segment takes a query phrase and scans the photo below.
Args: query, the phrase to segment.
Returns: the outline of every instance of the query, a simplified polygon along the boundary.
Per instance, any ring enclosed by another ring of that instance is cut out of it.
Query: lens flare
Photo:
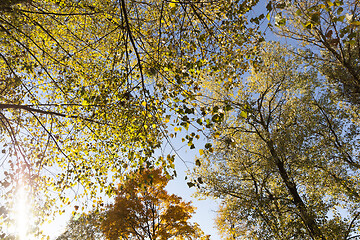
[[[15,228],[16,234],[19,240],[27,240],[29,239],[28,234],[29,229],[30,209],[31,207],[29,203],[29,197],[25,187],[23,183],[20,180],[18,187],[16,195],[15,210],[15,219],[16,223]]]

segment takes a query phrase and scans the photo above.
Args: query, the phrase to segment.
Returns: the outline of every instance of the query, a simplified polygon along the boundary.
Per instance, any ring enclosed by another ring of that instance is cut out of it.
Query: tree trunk
[[[310,213],[305,204],[301,198],[297,190],[296,185],[290,178],[285,168],[283,163],[275,150],[272,140],[267,141],[267,145],[270,151],[273,160],[279,172],[281,177],[293,199],[294,204],[295,204],[306,227],[311,236],[315,240],[326,240],[319,228],[315,220],[315,217]]]

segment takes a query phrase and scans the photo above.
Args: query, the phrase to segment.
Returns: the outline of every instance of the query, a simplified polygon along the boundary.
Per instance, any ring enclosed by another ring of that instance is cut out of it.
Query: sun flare
[[[25,240],[29,239],[28,236],[29,225],[30,211],[29,197],[24,185],[20,182],[19,185],[16,196],[15,209],[14,216],[15,214],[15,228],[16,234],[19,240]]]

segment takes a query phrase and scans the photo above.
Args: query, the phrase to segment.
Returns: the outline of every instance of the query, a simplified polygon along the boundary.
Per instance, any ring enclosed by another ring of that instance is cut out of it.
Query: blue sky
[[[187,168],[186,166],[190,167],[194,164],[195,160],[195,154],[199,155],[198,152],[198,148],[191,150],[186,150],[179,153],[183,159],[186,159],[186,163],[185,163],[179,159],[175,159],[175,166],[177,174],[176,178],[170,181],[167,187],[168,192],[173,193],[177,195],[182,197],[185,201],[191,201],[193,206],[197,208],[192,220],[193,221],[198,223],[205,234],[211,234],[211,240],[219,240],[220,237],[215,227],[214,221],[216,216],[216,211],[218,208],[218,203],[220,202],[213,199],[199,200],[192,196],[196,191],[195,187],[189,188],[185,179]]]

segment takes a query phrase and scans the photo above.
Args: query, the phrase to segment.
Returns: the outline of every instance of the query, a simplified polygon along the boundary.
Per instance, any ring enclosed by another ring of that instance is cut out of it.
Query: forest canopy
[[[311,66],[304,66],[303,59],[288,49],[278,44],[264,44],[261,54],[262,62],[252,69],[250,76],[243,81],[244,86],[234,94],[230,91],[226,96],[220,87],[211,85],[214,96],[212,104],[219,104],[226,100],[232,107],[221,124],[217,124],[217,131],[213,136],[214,151],[207,151],[203,158],[199,159],[200,165],[195,171],[195,175],[205,184],[199,188],[199,193],[208,196],[214,196],[223,199],[218,218],[218,226],[230,240],[234,236],[240,239],[340,239],[340,236],[348,239],[358,232],[359,170],[359,116],[353,110],[351,105],[339,105],[334,89],[329,88],[326,82],[318,76],[318,72]],[[343,216],[345,210],[350,220]]]
[[[359,28],[359,1],[321,0],[253,1],[243,0],[194,1],[58,0],[7,0],[0,3],[0,124],[2,155],[0,178],[2,222],[13,221],[8,211],[13,207],[17,191],[25,185],[39,217],[63,210],[63,206],[90,197],[92,207],[103,206],[103,195],[114,196],[117,182],[132,170],[161,166],[168,175],[174,174],[175,149],[164,150],[164,144],[180,138],[191,149],[198,148],[201,158],[193,161],[197,167],[189,186],[197,186],[200,194],[224,198],[219,217],[219,227],[227,237],[257,239],[349,239],[358,234],[359,117],[360,81],[359,59],[360,51]],[[294,46],[284,46],[285,40]],[[347,212],[346,216],[341,215],[341,209]],[[198,140],[206,138],[206,144]],[[270,42],[278,39],[281,43]]]

